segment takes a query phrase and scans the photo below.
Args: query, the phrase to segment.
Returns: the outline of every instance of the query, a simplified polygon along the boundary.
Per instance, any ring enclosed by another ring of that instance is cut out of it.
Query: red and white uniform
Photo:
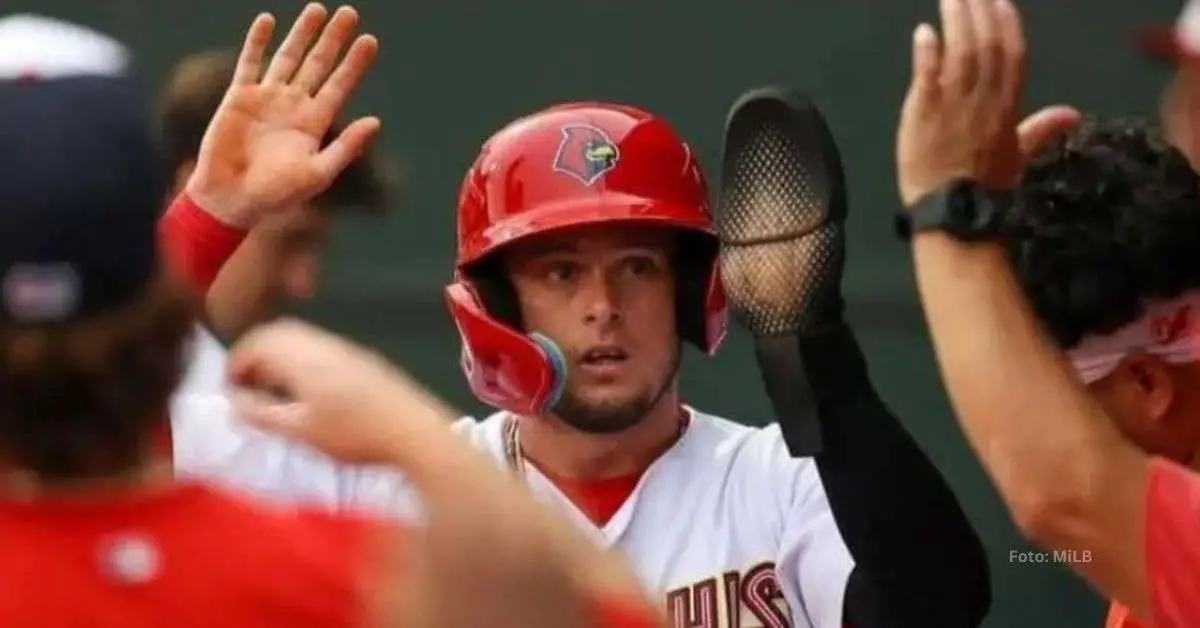
[[[578,487],[551,477],[528,462],[517,467],[537,496],[554,507],[592,537],[599,546],[622,552],[651,593],[662,600],[672,627],[782,627],[842,628],[845,585],[854,563],[838,531],[813,460],[790,457],[778,426],[751,428],[689,409],[690,420],[678,441],[630,484],[623,500],[601,485],[592,487],[592,500]],[[503,466],[511,467],[511,438],[506,434],[511,415],[498,412],[480,423],[468,417],[453,427]],[[360,485],[352,499],[386,507],[407,515],[419,515],[419,506],[398,477],[384,477]],[[614,505],[610,512],[603,512],[605,500]]]

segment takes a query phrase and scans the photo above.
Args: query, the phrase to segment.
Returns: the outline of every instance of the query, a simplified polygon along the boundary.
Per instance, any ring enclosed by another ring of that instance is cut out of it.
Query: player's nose
[[[585,300],[584,321],[590,325],[609,326],[621,320],[620,308],[616,298],[616,292],[604,273],[589,273],[581,288],[580,295]]]

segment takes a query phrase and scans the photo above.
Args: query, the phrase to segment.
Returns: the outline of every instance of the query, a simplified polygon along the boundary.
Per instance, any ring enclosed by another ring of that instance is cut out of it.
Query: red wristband
[[[203,294],[211,287],[221,268],[245,238],[246,232],[221,221],[198,205],[185,194],[179,194],[159,221],[159,232],[160,246],[170,270],[184,280],[192,284]]]

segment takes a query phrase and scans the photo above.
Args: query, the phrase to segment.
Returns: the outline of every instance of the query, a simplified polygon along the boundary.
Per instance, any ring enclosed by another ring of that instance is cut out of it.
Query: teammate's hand
[[[308,200],[325,190],[342,170],[361,154],[381,126],[376,117],[358,118],[324,149],[320,143],[377,52],[378,41],[371,35],[353,36],[360,20],[354,8],[340,7],[326,25],[327,11],[320,3],[306,5],[265,70],[263,58],[274,28],[274,17],[261,13],[249,27],[237,64],[234,78],[203,139],[194,171],[185,189],[195,201],[227,223],[244,228],[252,227],[263,214]]]
[[[1186,156],[1194,169],[1200,168],[1200,64],[1194,61],[1184,61],[1179,66],[1172,81],[1164,92],[1161,108],[1162,123],[1169,141]]]
[[[956,177],[970,178],[995,189],[1010,188],[1015,184],[1028,157],[1047,140],[1079,124],[1080,114],[1068,106],[1049,107],[1027,118],[1018,132],[1017,124],[1024,84],[1025,41],[1019,13],[1010,0],[940,0],[942,37],[928,24],[920,24],[913,33],[913,74],[902,110],[897,139],[898,182],[902,201],[908,206]]]
[[[232,346],[229,361],[229,378],[239,389],[234,400],[241,418],[254,426],[309,445],[337,459],[351,463],[384,464],[395,462],[397,447],[405,446],[407,430],[428,427],[429,420],[447,424],[458,415],[377,354],[328,332],[299,321],[283,320],[254,328]],[[371,409],[388,403],[386,413]]]

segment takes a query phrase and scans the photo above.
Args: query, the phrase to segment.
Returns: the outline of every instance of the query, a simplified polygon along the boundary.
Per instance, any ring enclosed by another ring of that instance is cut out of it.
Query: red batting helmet
[[[522,328],[514,291],[497,264],[488,263],[500,249],[528,237],[564,228],[603,223],[631,223],[678,229],[683,237],[677,277],[677,308],[680,336],[711,355],[726,335],[725,298],[716,265],[717,241],[713,233],[705,179],[692,151],[663,119],[635,107],[586,101],[555,106],[513,122],[488,139],[463,180],[457,211],[457,257],[454,282],[446,288],[447,303],[463,343],[462,367],[475,394],[487,404],[522,415],[550,411],[565,386],[566,366],[561,350],[549,338]]]

